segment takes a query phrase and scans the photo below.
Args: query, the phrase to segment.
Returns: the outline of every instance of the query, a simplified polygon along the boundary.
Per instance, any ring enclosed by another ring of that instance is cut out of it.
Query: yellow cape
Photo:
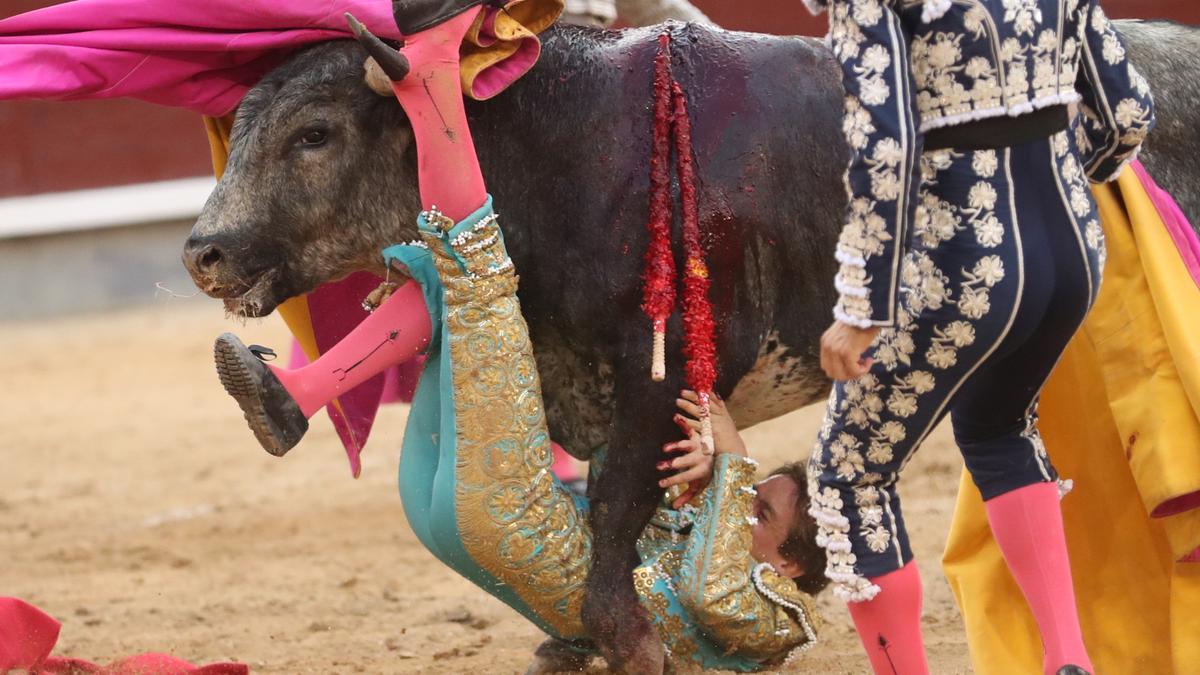
[[[1200,546],[1200,510],[1158,519],[1149,516],[1162,502],[1200,489],[1200,330],[1200,295],[1146,191],[1133,170],[1125,170],[1118,182],[1093,188],[1107,239],[1108,260],[1098,302],[1052,375],[1042,396],[1040,427],[1055,467],[1076,486],[1062,504],[1084,639],[1099,674],[1200,673],[1200,564],[1176,562]],[[964,617],[975,672],[982,675],[1042,672],[1042,648],[1037,628],[991,534],[980,494],[964,471],[943,566]]]

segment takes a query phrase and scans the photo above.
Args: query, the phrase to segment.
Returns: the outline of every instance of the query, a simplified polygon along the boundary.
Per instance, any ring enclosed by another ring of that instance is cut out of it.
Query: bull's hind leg
[[[617,672],[656,675],[664,670],[665,652],[660,638],[635,592],[632,574],[639,561],[635,547],[638,538],[654,512],[663,492],[656,483],[660,476],[655,467],[663,444],[680,434],[673,424],[674,398],[671,387],[650,382],[643,371],[620,375],[617,382],[627,383],[618,390],[615,422],[602,469],[591,494],[591,520],[593,535],[593,561],[582,611],[584,624],[611,668]]]

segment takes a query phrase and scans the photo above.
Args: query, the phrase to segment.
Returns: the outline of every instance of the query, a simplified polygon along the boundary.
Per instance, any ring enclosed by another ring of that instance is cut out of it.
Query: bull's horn
[[[346,13],[345,17],[354,35],[383,72],[391,80],[397,82],[402,81],[410,71],[410,65],[406,57],[396,50],[390,47],[372,33],[350,13]]]

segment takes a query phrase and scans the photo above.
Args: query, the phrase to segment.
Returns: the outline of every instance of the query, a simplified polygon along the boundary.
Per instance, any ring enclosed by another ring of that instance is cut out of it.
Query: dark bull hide
[[[659,498],[655,466],[661,445],[679,434],[671,422],[674,395],[682,386],[678,318],[669,325],[667,382],[650,382],[650,322],[639,310],[649,170],[651,78],[658,28],[603,33],[564,27],[548,32],[541,64],[506,94],[468,109],[479,153],[521,281],[520,296],[536,348],[552,435],[579,457],[607,445],[607,468],[593,493],[596,545],[584,620],[617,665],[656,638],[640,612],[630,579],[633,544]],[[749,426],[818,400],[829,386],[818,365],[818,338],[831,320],[833,252],[844,209],[841,75],[819,40],[726,32],[675,25],[674,72],[689,96],[701,190],[700,219],[709,253],[721,372],[716,391],[727,398],[740,427]],[[419,209],[412,135],[395,100],[374,95],[362,82],[363,53],[356,43],[339,41],[301,52],[251,91],[237,113],[230,164],[186,244],[185,260],[198,286],[240,315],[265,316],[285,299],[360,269],[379,270],[379,249],[415,237],[414,217]],[[1197,125],[1200,31],[1164,24],[1124,24],[1136,61],[1153,83],[1161,104],[1160,127],[1144,157],[1151,170],[1191,214],[1199,214]],[[804,456],[809,439],[797,438],[796,457]]]

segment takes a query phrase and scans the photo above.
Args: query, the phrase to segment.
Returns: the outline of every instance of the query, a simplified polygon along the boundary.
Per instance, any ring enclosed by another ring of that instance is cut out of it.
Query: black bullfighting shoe
[[[1089,672],[1080,667],[1073,665],[1068,665],[1061,668],[1057,671],[1056,675],[1091,675]]]
[[[249,426],[264,449],[273,456],[283,456],[301,440],[308,428],[308,421],[295,400],[259,355],[272,352],[261,348],[253,350],[242,343],[240,339],[231,333],[224,333],[214,343],[214,360],[221,383],[227,392],[237,401]]]
[[[395,21],[402,35],[408,36],[429,29],[454,17],[469,9],[482,5],[499,7],[506,3],[502,0],[393,0],[393,12]]]

